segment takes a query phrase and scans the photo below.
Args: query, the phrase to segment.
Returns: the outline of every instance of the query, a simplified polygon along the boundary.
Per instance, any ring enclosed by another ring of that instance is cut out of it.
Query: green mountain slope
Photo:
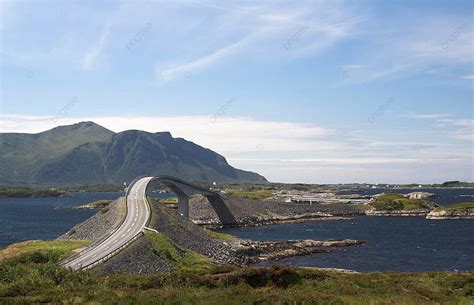
[[[135,130],[114,133],[92,122],[85,122],[67,126],[63,126],[38,134],[0,134],[0,183],[16,184],[55,185],[69,185],[105,183],[116,184],[131,180],[140,175],[158,175],[163,174],[176,176],[187,180],[198,181],[255,181],[266,182],[265,178],[255,173],[235,169],[227,163],[224,157],[210,150],[180,138],[173,138],[169,132],[151,133]]]

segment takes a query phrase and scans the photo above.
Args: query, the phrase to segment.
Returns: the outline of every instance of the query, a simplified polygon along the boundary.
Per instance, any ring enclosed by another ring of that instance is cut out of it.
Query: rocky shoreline
[[[434,220],[453,219],[470,219],[474,220],[474,212],[472,211],[448,211],[442,210],[440,211],[432,211],[425,217],[428,219]]]
[[[325,241],[311,240],[300,240],[278,241],[261,241],[239,240],[238,245],[241,249],[238,251],[247,255],[252,263],[276,260],[291,257],[308,255],[318,253],[326,253],[333,252],[335,248],[352,246],[365,244],[365,241],[346,239],[344,240],[329,240]]]
[[[161,204],[156,200],[150,198],[152,214],[148,227],[152,230],[137,240],[132,245],[98,267],[97,272],[105,274],[123,273],[132,274],[140,274],[174,270],[173,262],[160,255],[160,251],[152,248],[151,238],[150,234],[163,234],[184,255],[189,251],[210,258],[218,265],[248,266],[259,262],[272,261],[290,257],[337,251],[337,248],[364,245],[364,241],[347,239],[339,240],[298,240],[276,241],[256,241],[240,239],[236,237],[209,231],[204,227],[243,226],[254,226],[284,223],[293,223],[311,221],[343,220],[358,216],[421,216],[430,219],[458,219],[462,217],[471,217],[473,214],[441,211],[436,212],[428,209],[400,210],[382,210],[368,209],[367,206],[343,204],[300,204],[270,201],[258,201],[223,195],[222,203],[233,218],[232,222],[222,223],[216,212],[206,198],[193,198],[190,203],[190,221],[179,216],[176,209],[171,205]],[[125,201],[123,197],[109,205],[106,213],[100,211],[84,222],[76,226],[69,232],[58,239],[86,239],[94,242],[114,229],[123,218],[125,210]]]
[[[155,202],[152,205],[152,217],[148,226],[166,237],[180,249],[185,249],[209,257],[216,263],[220,265],[230,265],[244,267],[260,262],[277,260],[289,257],[337,251],[338,248],[360,245],[365,243],[364,241],[350,240],[300,240],[278,241],[255,241],[240,239],[236,237],[215,233],[184,219],[178,215],[176,210]],[[158,272],[168,272],[174,270],[173,263],[162,257],[159,252],[154,251],[146,234],[109,260],[95,268],[95,272],[103,274],[115,274],[119,273],[134,274],[150,274]],[[93,242],[105,235],[117,225],[123,216],[124,198],[120,198],[109,206],[109,211],[104,214],[99,212],[59,238],[68,240],[87,239]],[[288,217],[280,217],[278,221],[284,221],[309,220],[305,214]],[[316,213],[312,217],[329,219],[329,216]]]
[[[378,216],[399,217],[407,217],[420,216],[424,217],[428,215],[431,211],[426,209],[408,210],[396,210],[392,211],[388,210],[380,210],[370,209],[366,211],[366,215],[369,216]]]

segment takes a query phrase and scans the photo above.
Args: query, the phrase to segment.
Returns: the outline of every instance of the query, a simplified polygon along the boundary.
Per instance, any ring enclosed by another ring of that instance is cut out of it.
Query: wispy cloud
[[[214,64],[228,56],[232,54],[237,52],[245,44],[246,38],[237,42],[227,46],[219,49],[210,54],[200,58],[188,63],[175,66],[162,70],[158,67],[156,68],[159,81],[160,80],[165,81],[169,81],[181,76],[203,69]]]
[[[428,69],[434,65],[441,65],[448,69],[454,65],[473,63],[472,50],[473,31],[471,17],[461,18],[449,15],[433,15],[427,14],[419,14],[417,19],[413,21],[406,21],[402,26],[397,21],[395,29],[384,26],[384,30],[387,34],[381,35],[377,25],[381,20],[373,19],[368,23],[372,23],[371,28],[378,28],[375,32],[369,29],[363,33],[372,39],[373,43],[364,47],[364,52],[358,55],[357,62],[364,68],[356,68],[350,79],[346,77],[341,84],[361,84],[389,77],[393,77],[405,73],[411,73]],[[409,32],[399,30],[403,27],[410,28]]]
[[[456,126],[473,127],[474,129],[474,119],[440,119],[439,122],[444,123],[450,124]]]
[[[243,53],[252,56],[260,56],[266,59],[280,60],[285,57],[306,56],[325,50],[351,35],[360,20],[353,16],[352,12],[340,3],[308,2],[303,2],[297,7],[281,3],[275,4],[268,2],[261,4],[241,4],[239,9],[225,9],[225,6],[205,6],[214,14],[213,25],[205,32],[206,38],[200,37],[188,37],[192,41],[196,41],[188,57],[195,58],[191,60],[177,57],[171,61],[176,63],[168,67],[161,61],[156,64],[156,73],[159,80],[168,81],[178,78],[184,74],[190,73],[210,67],[230,57]],[[206,41],[215,36],[215,43],[203,44],[199,41]],[[291,48],[287,47],[291,41]],[[210,49],[215,51],[204,51]]]
[[[453,139],[468,141],[474,141],[474,119],[448,118],[452,116],[451,114],[417,114],[411,113],[403,116],[405,117],[414,119],[431,120],[436,123],[437,127],[450,127],[456,129],[453,131],[449,131],[450,137]]]
[[[462,77],[463,79],[470,80],[474,80],[474,74],[470,74],[472,75],[466,75]]]
[[[415,119],[439,119],[449,117],[453,115],[448,113],[443,113],[425,114],[420,114],[410,113],[403,116],[405,117]]]
[[[96,67],[98,61],[101,56],[106,45],[107,40],[110,34],[111,26],[110,22],[107,22],[104,26],[102,30],[96,43],[88,49],[84,55],[83,59],[82,68],[85,70],[90,70]]]

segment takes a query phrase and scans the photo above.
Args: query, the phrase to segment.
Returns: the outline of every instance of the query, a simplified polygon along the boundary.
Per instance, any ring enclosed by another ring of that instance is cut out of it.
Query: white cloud
[[[0,114],[0,132],[25,132],[34,133],[46,130],[59,125],[66,125],[84,121],[93,121],[116,132],[132,129],[138,129],[150,132],[170,131],[174,137],[181,137],[223,154],[233,166],[259,172],[273,181],[330,183],[362,181],[375,182],[383,181],[396,183],[407,182],[440,182],[446,180],[472,180],[472,153],[460,144],[426,143],[417,141],[395,142],[379,142],[367,140],[350,140],[342,138],[340,132],[314,124],[274,121],[261,121],[245,117],[211,116],[101,116],[67,118],[63,117],[8,114]],[[465,126],[473,122],[468,120],[456,120],[450,123]],[[465,134],[455,134],[460,138],[469,135]]]
[[[452,138],[462,140],[469,141],[473,141],[474,143],[474,134],[471,132],[458,132],[453,134],[452,133]]]
[[[229,9],[225,7],[206,6],[214,15],[213,24],[203,33],[199,33],[195,36],[187,38],[192,46],[186,58],[180,57],[167,61],[177,63],[170,66],[164,66],[163,61],[156,63],[156,73],[159,80],[166,81],[178,78],[182,75],[206,68],[237,54],[245,53],[249,56],[260,56],[267,60],[271,58],[275,60],[281,60],[287,57],[312,55],[316,52],[327,49],[352,34],[360,20],[354,17],[351,11],[344,6],[334,2],[330,3],[322,1],[318,2],[301,2],[297,7],[281,3],[277,4],[269,2],[262,4],[240,4],[239,9]],[[208,42],[203,44],[202,40]]]
[[[405,115],[404,116],[404,117],[416,119],[439,119],[452,116],[452,114],[447,113],[443,113],[425,114],[420,114],[410,113]]]
[[[373,158],[334,158],[299,161],[271,159],[267,160],[237,159],[229,158],[232,164],[241,168],[249,168],[263,174],[272,181],[315,183],[349,183],[353,182],[382,183],[438,183],[451,180],[473,181],[472,162],[472,157],[460,158],[405,158],[375,157]]]
[[[100,34],[98,41],[85,52],[83,59],[82,68],[85,70],[90,70],[96,67],[98,61],[106,45],[107,40],[110,33],[111,25],[108,21],[104,26]]]
[[[452,116],[451,114],[417,114],[411,113],[403,116],[414,119],[422,119],[433,120],[436,124],[436,126],[444,128],[450,127],[456,129],[448,134],[453,139],[468,141],[474,141],[474,119],[452,119],[446,118]]]
[[[472,75],[466,75],[463,77],[461,78],[468,80],[474,80],[474,74],[470,74]]]
[[[80,121],[92,121],[116,132],[132,129],[138,129],[151,132],[164,131],[169,131],[176,137],[182,137],[223,153],[234,152],[232,153],[264,150],[269,151],[304,151],[310,148],[314,150],[323,150],[339,148],[341,144],[323,139],[335,132],[314,124],[307,124],[288,122],[259,121],[247,118],[235,117],[188,116],[170,117],[131,116],[72,118],[57,118],[49,116],[26,116],[5,114],[0,116],[0,132],[38,132],[52,128],[58,125],[64,125],[76,123]]]
[[[352,74],[350,78],[346,77],[341,84],[354,84],[365,83],[383,78],[394,76],[404,73],[430,70],[435,65],[443,65],[447,71],[454,65],[473,64],[472,49],[474,34],[470,19],[448,14],[436,15],[418,13],[417,18],[412,21],[406,19],[403,25],[396,21],[393,28],[385,24],[381,27],[379,18],[371,18],[371,28],[364,33],[372,42],[366,44],[363,53],[359,54],[357,62],[364,66]]]
[[[474,128],[474,119],[440,119],[439,122],[449,124],[456,126],[459,126],[470,127]]]
[[[185,74],[194,72],[194,71],[203,69],[209,66],[238,51],[245,43],[245,39],[217,50],[210,54],[185,64],[179,65],[160,71],[161,69],[157,67],[157,74],[159,79],[165,81],[169,81],[174,79]]]

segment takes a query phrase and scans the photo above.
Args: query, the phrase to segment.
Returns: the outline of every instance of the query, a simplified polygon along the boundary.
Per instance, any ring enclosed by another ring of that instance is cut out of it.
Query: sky
[[[153,132],[166,131],[221,153],[235,167],[255,171],[276,182],[329,183],[437,183],[450,180],[474,181],[473,155],[474,151],[474,68],[473,1],[302,1],[53,1],[0,0],[0,132],[40,132],[56,126],[91,120],[117,133],[131,128]]]

